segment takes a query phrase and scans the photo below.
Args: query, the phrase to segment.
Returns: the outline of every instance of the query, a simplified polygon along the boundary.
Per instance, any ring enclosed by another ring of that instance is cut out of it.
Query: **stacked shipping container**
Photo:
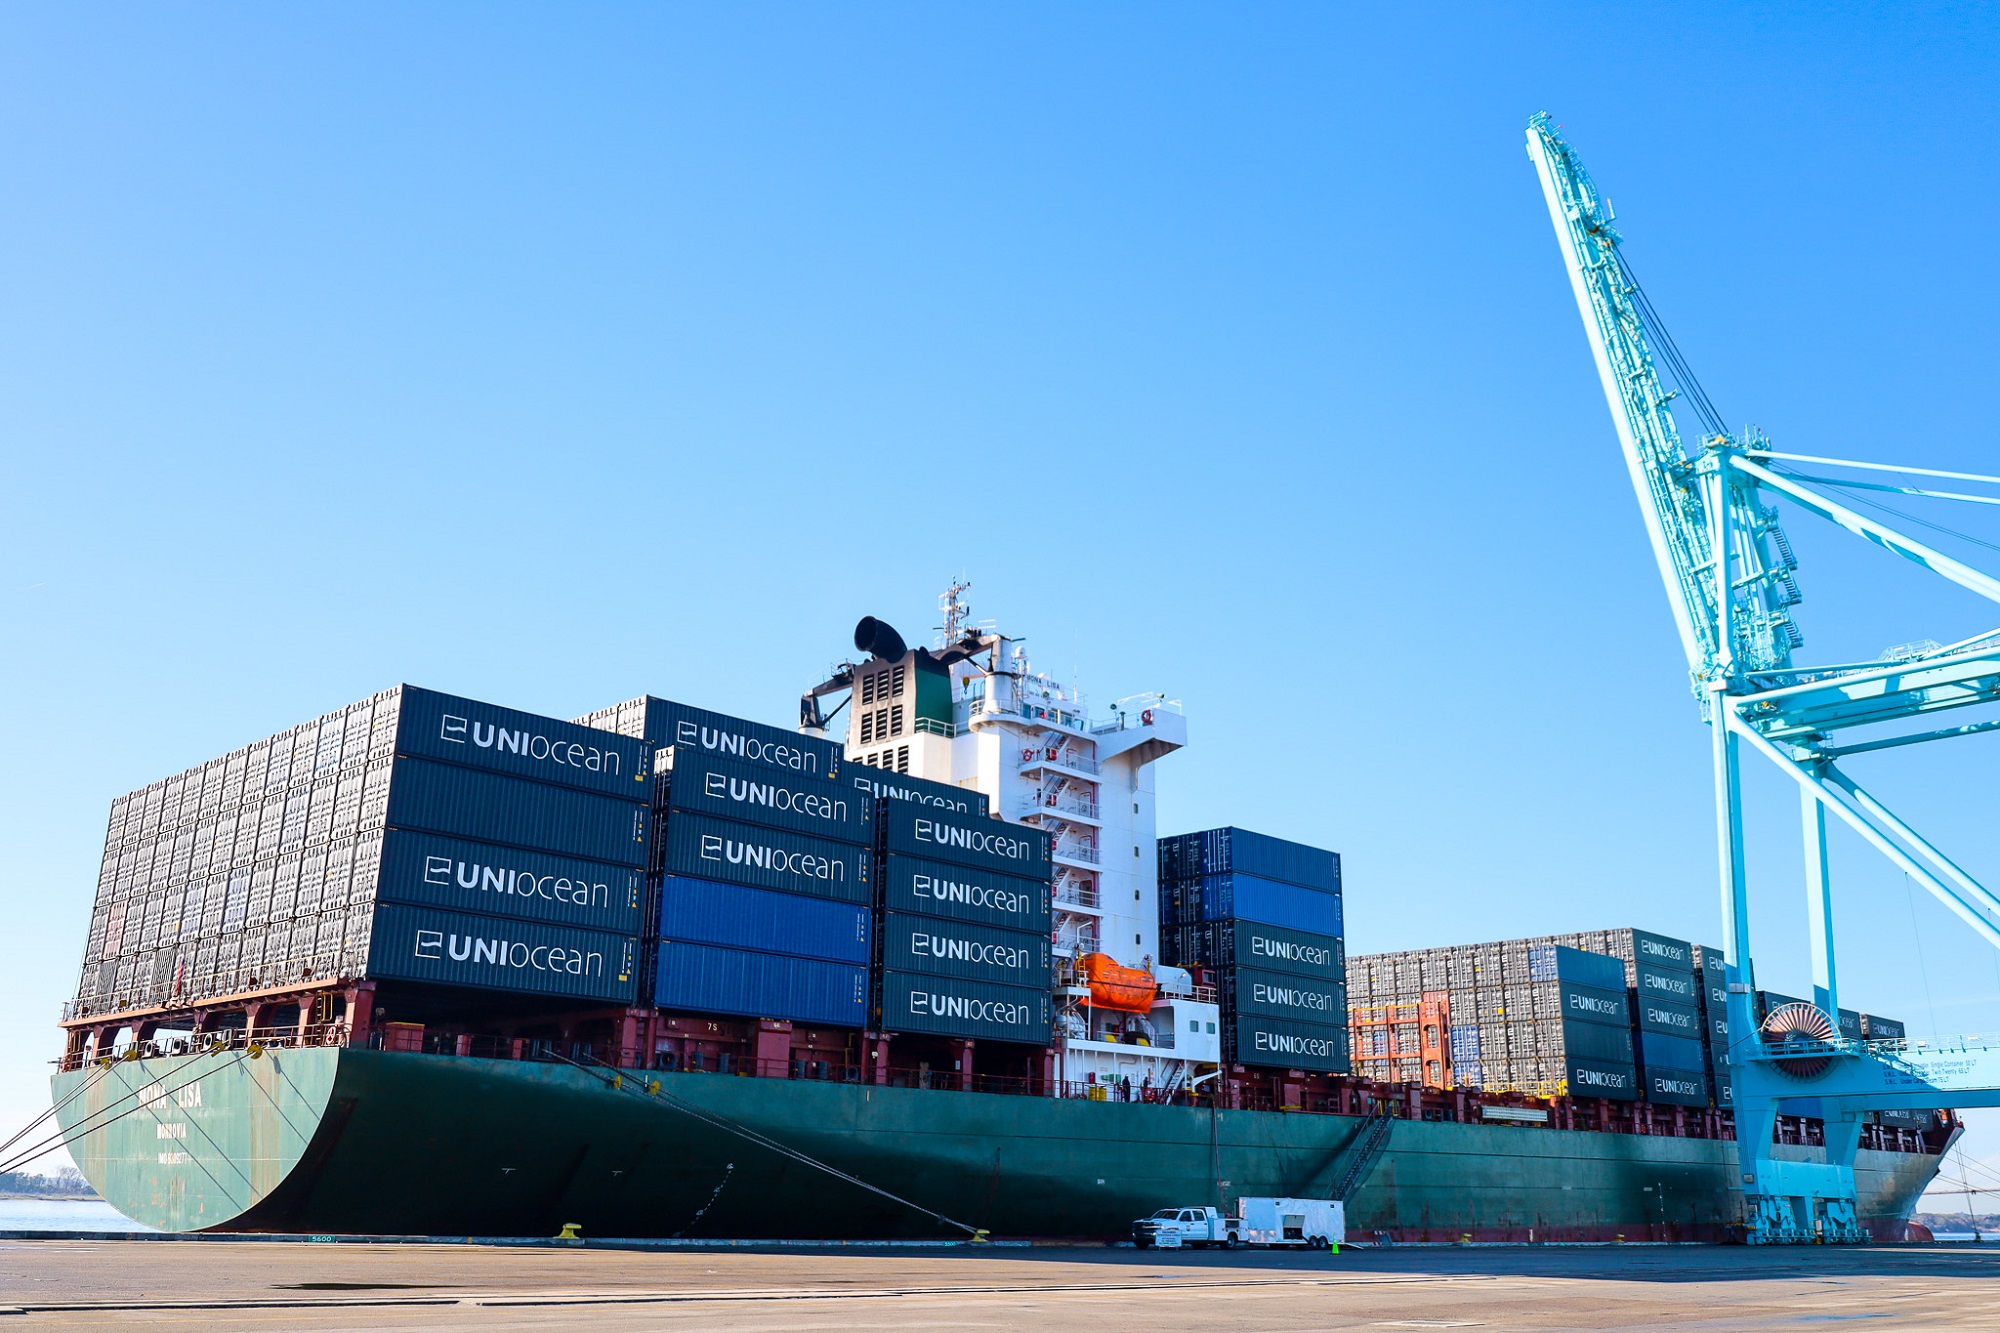
[[[868,779],[898,783],[879,803],[881,885],[878,1023],[886,1031],[1048,1045],[1051,1025],[1051,844],[1046,831],[946,807],[943,794],[957,791],[866,768]]]
[[[402,685],[114,801],[77,1008],[82,1012],[169,1006],[333,976],[389,977],[630,1002],[648,832],[644,796],[648,747],[552,720]]]
[[[1221,1009],[1224,1061],[1244,1065],[1345,1073],[1350,1067],[1339,857],[1334,853],[1232,827],[1162,839],[1158,850],[1162,956],[1166,964],[1205,969],[1216,985]]]
[[[1359,1073],[1384,1080],[1529,1092],[1633,1099],[1639,1089],[1624,968],[1614,959],[1545,940],[1519,940],[1352,958],[1349,973]]]

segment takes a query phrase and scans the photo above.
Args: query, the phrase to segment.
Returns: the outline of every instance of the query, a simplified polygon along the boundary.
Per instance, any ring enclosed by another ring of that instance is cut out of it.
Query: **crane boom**
[[[1787,611],[1800,599],[1789,571],[1796,567],[1775,515],[1725,473],[1721,492],[1732,516],[1730,644],[1719,643],[1718,593],[1714,574],[1712,498],[1705,490],[1699,466],[1683,445],[1653,354],[1636,286],[1619,256],[1620,237],[1610,224],[1614,214],[1546,112],[1531,119],[1526,143],[1540,180],[1690,670],[1697,681],[1735,672],[1783,670],[1801,639]],[[1746,449],[1754,445],[1720,436],[1710,443]]]

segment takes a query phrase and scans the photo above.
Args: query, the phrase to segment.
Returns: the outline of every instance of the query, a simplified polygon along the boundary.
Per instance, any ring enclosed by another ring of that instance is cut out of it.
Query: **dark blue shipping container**
[[[1812,1002],[1777,992],[1758,990],[1752,994],[1753,1011],[1760,1024],[1767,1019],[1772,1012],[1788,1004],[1801,1003],[1809,1004]]]
[[[1344,924],[1340,894],[1233,872],[1208,876],[1197,882],[1185,882],[1162,892],[1163,907],[1170,902],[1174,915],[1173,925],[1236,919],[1248,919],[1322,935],[1344,936]]]
[[[1862,1026],[1860,1012],[1841,1008],[1837,1013],[1837,1027],[1839,1036],[1844,1039],[1857,1041],[1862,1039]]]
[[[976,818],[986,818],[990,813],[988,799],[983,792],[910,776],[863,764],[849,762],[842,765],[841,780],[873,798],[913,803]]]
[[[1630,999],[1624,990],[1607,990],[1565,981],[1558,983],[1562,1017],[1567,1020],[1586,1021],[1628,1029],[1632,1024]]]
[[[1728,1038],[1728,1024],[1726,1015],[1718,1011],[1704,1010],[1704,1040],[1713,1046],[1727,1047],[1729,1043]]]
[[[1051,1005],[1048,991],[962,979],[883,972],[880,1027],[888,1032],[921,1033],[1018,1042],[1046,1047],[1051,1037]]]
[[[631,1004],[636,997],[638,945],[632,938],[563,926],[384,902],[374,910],[366,976],[376,979],[397,979],[566,998]]]
[[[1591,1097],[1629,1101],[1638,1099],[1639,1085],[1636,1069],[1629,1063],[1604,1062],[1572,1057],[1566,1060],[1569,1095],[1573,1097]]]
[[[643,869],[647,861],[648,810],[645,804],[577,789],[422,759],[399,757],[394,761],[385,818],[388,827],[428,831],[520,848],[570,855]]]
[[[1658,1067],[1668,1069],[1701,1071],[1706,1065],[1703,1044],[1696,1038],[1677,1036],[1642,1029],[1638,1034],[1639,1063],[1646,1068]]]
[[[1019,878],[1047,880],[1051,875],[1050,835],[1041,829],[946,811],[933,807],[890,799],[881,806],[886,851]]]
[[[1635,1054],[1631,1029],[1601,1023],[1565,1019],[1562,1024],[1563,1048],[1567,1056],[1581,1059],[1618,1064],[1632,1064]]]
[[[1342,982],[1346,975],[1343,940],[1334,936],[1277,927],[1254,921],[1236,920],[1166,927],[1162,932],[1162,952],[1165,963],[1185,967],[1202,966],[1221,969],[1241,965],[1272,971]]]
[[[1252,1015],[1346,1028],[1348,1019],[1346,989],[1344,983],[1239,967],[1218,975],[1217,987],[1225,1015]]]
[[[861,964],[869,963],[871,912],[865,906],[671,875],[662,878],[658,935],[664,939]]]
[[[1701,1069],[1681,1070],[1648,1065],[1644,1072],[1645,1099],[1655,1104],[1695,1107],[1707,1106],[1709,1099],[1709,1080]]]
[[[716,757],[691,748],[677,747],[671,753],[672,766],[666,805],[674,811],[687,811],[854,844],[869,845],[873,839],[872,807],[863,795],[834,781]]]
[[[654,1003],[666,1009],[861,1027],[867,1022],[867,966],[666,940],[659,945]]]
[[[967,921],[1046,936],[1051,922],[1051,892],[1049,882],[1001,875],[893,854],[880,866],[884,903],[889,910]]]
[[[835,778],[842,763],[840,743],[647,695],[637,702],[643,709],[642,735],[656,747],[685,746],[721,757],[823,778]]]
[[[1341,884],[1339,858],[1337,853],[1233,827],[1227,827],[1169,838],[1162,845],[1162,877],[1169,879],[1185,879],[1234,872],[1336,892]]]
[[[1867,1040],[1906,1040],[1906,1028],[1903,1022],[1866,1014],[1861,1015],[1863,1035]]]
[[[1696,970],[1694,946],[1688,942],[1634,929],[1629,932],[1635,964],[1647,964],[1664,969],[1690,973]]]
[[[571,723],[404,685],[401,691],[395,752],[441,760],[630,799],[647,800],[651,790],[650,747],[646,742]]]
[[[1704,1007],[1717,1016],[1726,1016],[1727,1002],[1727,988],[1720,968],[1703,970],[1699,975],[1700,989]]]
[[[376,886],[377,899],[551,922],[633,936],[641,932],[645,885],[645,874],[635,868],[463,840],[420,831],[389,830],[384,837]]]
[[[1601,990],[1622,992],[1626,987],[1626,969],[1623,960],[1607,955],[1561,946],[1532,946],[1530,950],[1530,980],[1555,980],[1571,982]]]
[[[1224,1022],[1223,1060],[1227,1063],[1337,1073],[1351,1072],[1349,1033],[1344,1027],[1292,1021],[1254,1014],[1241,1014]]]
[[[1702,988],[1695,974],[1668,970],[1649,963],[1638,963],[1635,968],[1635,989],[1640,1000],[1653,1000],[1688,1006],[1697,1006],[1700,1001]]]
[[[1634,1005],[1636,1022],[1641,1030],[1686,1038],[1699,1041],[1703,1036],[1704,1024],[1698,1009],[1691,1005],[1675,1004],[1649,999],[1642,994],[1636,998]]]
[[[954,977],[1030,988],[1047,992],[1052,984],[1051,947],[1046,931],[1032,934],[892,911],[885,914],[882,923],[882,966],[887,970],[915,975]]]
[[[855,903],[872,902],[870,875],[872,852],[860,845],[749,825],[686,811],[676,811],[664,816],[664,826],[654,834],[661,847],[660,863],[664,872]]]

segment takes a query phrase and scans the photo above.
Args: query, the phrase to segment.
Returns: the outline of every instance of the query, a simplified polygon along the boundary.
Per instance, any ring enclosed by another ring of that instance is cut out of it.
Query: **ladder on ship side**
[[[1331,1198],[1346,1202],[1364,1182],[1385,1151],[1397,1117],[1385,1109],[1373,1116],[1357,1130],[1353,1147],[1331,1191]]]

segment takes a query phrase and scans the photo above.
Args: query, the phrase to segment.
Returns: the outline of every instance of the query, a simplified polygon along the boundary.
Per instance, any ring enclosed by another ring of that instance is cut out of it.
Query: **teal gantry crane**
[[[1747,1239],[1753,1243],[1861,1240],[1853,1165],[1867,1111],[2000,1105],[2000,1039],[1851,1040],[1837,1033],[1838,993],[1826,834],[1828,813],[1845,823],[1995,947],[2000,947],[2000,900],[1847,774],[1848,757],[1999,729],[2000,717],[1941,728],[1933,714],[2000,702],[2000,629],[1943,647],[1929,640],[1890,651],[1882,660],[1824,666],[1798,664],[1796,563],[1775,502],[1789,504],[1997,603],[2000,581],[1831,499],[1823,489],[1853,489],[1997,505],[2000,496],[1801,474],[1793,464],[2000,486],[2000,478],[1779,452],[1758,430],[1728,431],[1660,323],[1622,256],[1613,212],[1546,112],[1532,118],[1526,135],[1704,715],[1711,729],[1734,1107]],[[1744,864],[1740,753],[1745,746],[1775,765],[1800,788],[1814,990],[1813,1005],[1783,1005],[1757,1026]],[[1784,1160],[1772,1148],[1780,1114],[1820,1118],[1826,1126],[1821,1160]],[[1669,404],[1682,398],[1704,426],[1698,448],[1685,448]],[[1656,348],[1675,382],[1670,393],[1655,361]]]

